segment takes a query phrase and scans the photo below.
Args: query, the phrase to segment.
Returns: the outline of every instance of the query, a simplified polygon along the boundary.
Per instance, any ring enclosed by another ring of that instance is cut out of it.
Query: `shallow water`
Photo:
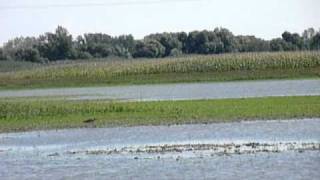
[[[271,144],[291,142],[293,146],[310,142],[320,144],[320,119],[305,119],[301,120],[262,121],[227,123],[200,125],[156,126],[112,128],[88,129],[79,129],[0,134],[0,179],[63,179],[67,178],[78,179],[158,179],[317,179],[320,175],[320,146],[313,150],[303,149],[277,151],[270,153],[263,152],[253,153],[217,153],[211,149],[207,150],[167,151],[151,153],[144,152],[104,153],[76,153],[81,151],[92,152],[101,150],[131,147],[192,144],[203,143],[214,145],[231,143],[237,146],[248,142]]]
[[[113,157],[101,155],[96,156],[74,157],[46,157],[42,158],[34,157],[25,157],[15,161],[1,157],[1,166],[0,173],[1,179],[97,179],[238,179],[288,179],[292,180],[299,179],[317,180],[320,176],[320,152],[307,152],[303,153],[293,152],[287,152],[285,153],[269,153],[223,156],[214,156],[203,158],[181,158],[178,160],[174,158],[149,159],[149,158],[134,159],[130,157]]]
[[[274,142],[320,142],[320,119],[316,119],[293,120],[253,121],[228,123],[184,125],[170,126],[149,126],[135,127],[76,129],[43,131],[39,131],[20,133],[16,133],[0,134],[0,150],[9,149],[16,151],[34,150],[39,152],[44,151],[49,151],[84,150],[98,148],[119,148],[133,146],[159,144],[200,143],[218,144],[221,143]]]
[[[64,96],[72,100],[100,99],[123,100],[138,100],[142,101],[159,100],[171,100],[194,99],[215,99],[232,98],[255,97],[278,96],[289,96],[312,95],[320,95],[320,80],[269,80],[265,81],[249,81],[231,82],[209,83],[192,83],[149,85],[120,86],[112,87],[100,87],[78,88],[41,89],[27,90],[20,90],[0,91],[0,98],[9,97],[29,97]]]

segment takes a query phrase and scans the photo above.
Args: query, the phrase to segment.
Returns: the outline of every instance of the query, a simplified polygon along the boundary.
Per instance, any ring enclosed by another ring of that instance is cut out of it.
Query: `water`
[[[239,153],[217,153],[211,149],[207,150],[167,151],[153,153],[141,152],[95,153],[81,153],[85,152],[94,152],[98,150],[117,149],[132,147],[175,145],[197,144],[202,143],[219,145],[220,144],[232,143],[236,146],[251,142],[268,144],[289,143],[294,146],[298,146],[304,143],[320,143],[320,119],[262,121],[227,123],[200,125],[157,126],[87,129],[79,129],[0,134],[0,179],[107,179],[213,179],[318,179],[320,175],[320,146],[313,150],[307,149],[285,150],[277,152]]]
[[[174,126],[153,126],[131,127],[105,128],[72,129],[64,130],[39,131],[19,133],[0,134],[0,149],[12,149],[21,151],[29,149],[39,151],[48,151],[86,150],[89,148],[101,147],[110,148],[119,148],[136,145],[153,144],[163,144],[185,142],[183,143],[196,142],[212,142],[216,143],[249,142],[284,142],[297,141],[308,142],[306,141],[316,142],[320,141],[320,119],[306,119],[302,120],[285,120],[242,122],[209,124],[180,125]]]
[[[290,96],[313,95],[320,95],[320,80],[269,80],[267,81],[250,81],[232,82],[210,83],[167,84],[153,85],[118,86],[114,87],[100,87],[78,88],[41,89],[29,90],[20,90],[0,91],[0,98],[9,97],[32,97],[63,96],[68,99],[75,100],[100,99],[144,101],[157,100],[170,100],[193,99],[213,99],[234,98],[255,97],[278,96]]]
[[[1,166],[0,175],[1,179],[96,179],[238,179],[269,179],[280,180],[284,179],[297,180],[317,180],[320,176],[320,152],[314,152],[301,153],[295,152],[288,152],[286,153],[262,153],[258,155],[252,154],[225,156],[215,156],[204,158],[182,158],[177,161],[175,158],[145,159],[136,159],[125,157],[111,157],[102,155],[82,157],[46,157],[42,158],[34,157],[25,157],[15,161],[1,157]]]

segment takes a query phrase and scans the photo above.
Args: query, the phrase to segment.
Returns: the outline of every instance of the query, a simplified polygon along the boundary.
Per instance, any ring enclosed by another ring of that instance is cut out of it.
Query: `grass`
[[[56,87],[95,86],[104,85],[162,83],[189,82],[212,81],[252,80],[263,79],[287,79],[310,78],[320,78],[320,51],[312,51],[310,52],[288,52],[266,53],[245,53],[201,56],[187,56],[175,58],[126,60],[113,60],[86,62],[82,62],[61,63],[20,70],[8,70],[5,72],[0,72],[0,89],[35,88]]]
[[[285,119],[297,118],[320,117],[320,96],[303,96],[299,97],[278,97],[260,98],[238,99],[212,100],[174,101],[144,102],[121,102],[99,101],[75,101],[35,99],[31,100],[21,99],[3,99],[0,103],[0,132],[24,131],[44,129],[74,128],[83,127],[102,127],[125,126],[150,125],[164,125],[194,123],[202,123],[225,122],[244,120]],[[97,120],[92,123],[84,123],[84,121],[93,118]]]

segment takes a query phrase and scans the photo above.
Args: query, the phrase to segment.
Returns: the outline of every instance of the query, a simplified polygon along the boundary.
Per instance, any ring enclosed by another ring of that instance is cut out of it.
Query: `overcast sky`
[[[1,44],[9,39],[19,36],[37,36],[45,32],[51,32],[59,25],[66,27],[72,35],[77,35],[89,32],[103,32],[111,35],[132,34],[138,39],[150,33],[201,30],[205,29],[212,30],[216,27],[226,27],[236,34],[242,34],[255,35],[267,39],[279,37],[282,32],[286,30],[300,33],[305,29],[309,27],[320,28],[320,15],[319,10],[320,4],[320,0],[0,0],[0,42]]]

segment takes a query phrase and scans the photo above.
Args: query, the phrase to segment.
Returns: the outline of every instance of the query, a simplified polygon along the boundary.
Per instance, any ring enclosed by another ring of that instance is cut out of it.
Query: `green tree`
[[[312,50],[319,50],[320,48],[320,32],[317,32],[319,33],[315,33],[317,34],[313,36],[311,40],[310,46]]]
[[[225,28],[216,28],[214,31],[215,33],[220,39],[223,44],[223,53],[226,52],[236,52],[237,50],[237,42],[232,32]]]
[[[46,57],[50,60],[60,60],[72,58],[74,56],[73,53],[74,53],[73,46],[72,35],[70,35],[66,29],[60,26],[58,26],[54,33],[46,33],[46,34],[39,37],[39,43],[38,48],[42,57]]]
[[[16,57],[16,54],[18,50],[23,49],[31,48],[35,48],[35,47],[38,43],[37,39],[33,37],[29,37],[23,38],[25,37],[21,37],[10,40],[4,44],[3,49],[3,53],[6,58],[10,60],[20,60],[19,57]]]
[[[300,35],[296,33],[292,34],[291,33],[286,31],[282,35],[283,40],[286,42],[284,49],[285,50],[298,50],[303,49],[303,40],[300,36]]]
[[[4,49],[0,47],[0,60],[6,60],[7,59],[3,50]]]
[[[15,56],[16,60],[23,61],[38,62],[42,62],[42,60],[40,56],[40,54],[38,50],[34,48],[27,48],[25,49],[18,49],[15,54]]]
[[[139,57],[143,57],[154,58],[163,57],[165,54],[165,48],[161,43],[156,40],[152,40],[154,39],[150,40],[138,41],[135,48],[135,53],[134,51],[133,57],[137,58]]]
[[[176,57],[177,57],[183,54],[183,52],[179,49],[175,48],[173,49],[172,49],[169,55],[169,56]]]
[[[236,36],[236,38],[238,42],[238,48],[239,52],[255,52],[264,51],[268,51],[270,50],[270,46],[269,42],[262,39],[257,38],[254,36]]]
[[[305,30],[304,31],[302,34],[303,43],[304,49],[310,50],[311,48],[311,40],[316,34],[316,30],[315,32],[314,28],[309,28]]]
[[[201,31],[203,32],[196,31],[192,31],[194,32],[190,32],[186,41],[186,48],[188,53],[204,53],[207,51],[205,50],[204,49],[205,43],[209,42],[208,41],[208,35],[207,31]]]
[[[271,51],[283,51],[285,50],[286,42],[281,38],[277,38],[272,40],[271,39],[270,46]]]
[[[175,49],[182,51],[183,45],[181,41],[180,42],[179,37],[177,33],[161,33],[156,34],[152,34],[148,36],[145,37],[145,40],[155,40],[161,43],[165,48],[165,52],[164,56],[168,56],[170,55],[172,50]]]

